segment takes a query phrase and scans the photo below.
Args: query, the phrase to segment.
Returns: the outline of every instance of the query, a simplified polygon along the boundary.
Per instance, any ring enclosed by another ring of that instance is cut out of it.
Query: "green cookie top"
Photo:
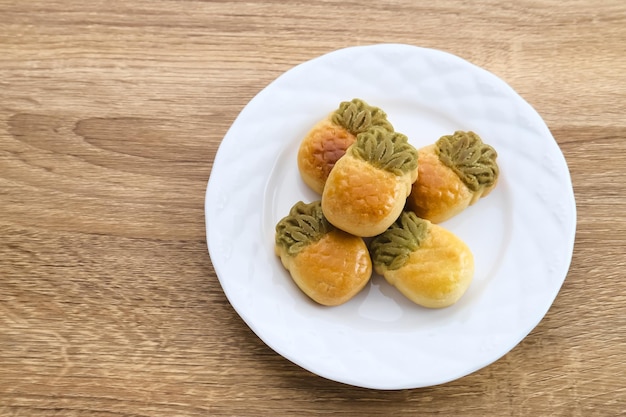
[[[457,131],[453,135],[443,136],[436,142],[436,151],[441,162],[453,170],[470,190],[475,192],[482,188],[486,188],[495,184],[499,174],[499,168],[496,162],[497,154],[494,148],[482,142],[481,138],[473,132],[467,132]]]
[[[321,202],[317,201],[307,204],[300,201],[291,208],[289,215],[280,220],[276,226],[275,244],[283,248],[288,255],[293,256],[297,255],[300,251],[310,244],[319,240],[326,234],[335,229],[326,219],[322,213]]]
[[[414,212],[404,211],[401,215],[386,231],[374,238],[370,244],[370,249],[373,265],[383,265],[389,270],[397,270],[404,266],[408,260],[411,253],[418,249],[421,243],[428,234],[428,227],[429,222],[416,216]]]
[[[342,102],[337,110],[332,114],[331,118],[332,122],[343,127],[354,135],[364,132],[375,126],[381,127],[388,130],[393,131],[393,127],[387,119],[386,113],[378,107],[370,106],[361,99],[355,98],[354,100]]]
[[[417,168],[417,151],[413,146],[409,144],[406,136],[400,133],[394,132],[379,128],[373,128],[358,135],[356,141],[349,149],[351,155],[367,162],[378,168],[386,170],[396,175],[400,176]]]

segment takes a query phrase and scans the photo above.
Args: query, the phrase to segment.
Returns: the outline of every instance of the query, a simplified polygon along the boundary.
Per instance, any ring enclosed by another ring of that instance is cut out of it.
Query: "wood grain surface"
[[[496,0],[423,2],[396,0],[381,2],[322,1],[214,1],[170,0],[139,1],[0,0],[0,415],[5,416],[363,416],[367,415],[560,416],[626,416],[626,166],[626,3],[622,0],[524,0],[515,2]],[[252,97],[283,72],[304,61],[342,47],[394,41],[439,49],[458,55],[502,77],[542,115],[559,144],[570,167],[577,202],[578,229],[570,273],[548,314],[526,339],[496,363],[458,380],[430,388],[393,391],[365,390],[326,380],[295,366],[262,343],[235,313],[222,291],[207,252],[204,224],[204,194],[216,151],[229,126]]]

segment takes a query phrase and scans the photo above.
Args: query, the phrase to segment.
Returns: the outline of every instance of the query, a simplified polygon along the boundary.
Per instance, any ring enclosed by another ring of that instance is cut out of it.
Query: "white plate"
[[[214,267],[227,298],[249,327],[271,348],[294,363],[325,378],[357,386],[380,389],[399,389],[429,386],[461,378],[499,359],[521,341],[544,318],[567,275],[572,254],[576,224],[575,202],[569,173],[564,157],[544,122],[531,106],[496,76],[455,56],[440,51],[393,43],[342,49],[301,64],[279,77],[249,102],[228,131],[215,158],[205,202],[208,247]],[[498,186],[490,195],[443,225],[461,237],[474,252],[476,271],[473,283],[459,303],[446,309],[430,310],[414,305],[377,275],[368,286],[354,298],[340,307],[321,307],[300,293],[274,253],[274,226],[298,200],[309,202],[320,198],[302,183],[297,169],[296,154],[302,136],[318,121],[344,101],[357,97],[385,110],[396,130],[407,135],[413,145],[419,148],[457,130],[472,130],[497,149],[501,174]]]

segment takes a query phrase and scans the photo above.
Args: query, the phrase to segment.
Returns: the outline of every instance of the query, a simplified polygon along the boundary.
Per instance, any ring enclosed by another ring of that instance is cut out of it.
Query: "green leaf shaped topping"
[[[404,211],[398,219],[384,232],[373,239],[370,245],[370,251],[372,258],[372,262],[376,265],[383,265],[389,270],[397,270],[404,266],[408,260],[411,253],[418,249],[421,243],[428,234],[428,221],[417,217],[415,213],[408,211]]]
[[[409,144],[406,136],[398,132],[394,132],[379,128],[373,128],[368,131],[359,134],[355,143],[349,148],[352,155],[365,161],[370,163],[378,168],[386,170],[396,175],[400,176],[417,168],[417,151],[413,146]]]
[[[360,99],[356,98],[351,101],[341,102],[339,108],[332,114],[332,122],[343,127],[354,135],[364,132],[375,126],[378,126],[388,130],[393,131],[393,126],[388,122],[386,113],[379,108],[369,105]]]
[[[436,148],[441,162],[453,170],[471,191],[475,192],[482,188],[486,188],[492,186],[496,181],[499,174],[499,168],[496,162],[497,154],[494,148],[482,142],[481,138],[473,132],[456,131],[453,135],[443,136],[436,143]]]
[[[307,204],[299,200],[290,210],[289,215],[280,220],[276,226],[276,233],[275,240],[276,244],[280,246],[291,256],[295,256],[303,249],[310,244],[319,240],[326,234],[335,228],[326,219],[323,214],[321,206],[321,201],[317,201]]]

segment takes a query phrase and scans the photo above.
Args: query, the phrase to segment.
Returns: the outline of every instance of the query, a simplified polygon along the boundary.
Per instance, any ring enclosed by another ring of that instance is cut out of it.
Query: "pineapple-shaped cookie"
[[[275,252],[280,258],[283,265],[289,272],[296,285],[307,295],[319,304],[332,306],[344,303],[356,295],[368,282],[372,273],[372,266],[368,249],[362,238],[347,233],[336,228],[326,220],[322,212],[320,201],[307,204],[298,201],[291,209],[289,215],[280,220],[276,226],[275,243]]]
[[[354,143],[357,135],[374,127],[378,127],[392,131],[393,127],[387,119],[386,113],[377,107],[371,106],[361,99],[356,98],[352,100],[340,103],[339,108],[317,123],[301,141],[297,157],[299,171],[305,183],[318,194],[322,194],[325,183],[331,170],[339,158],[344,155],[348,147]]]
[[[418,162],[416,149],[408,143],[406,135],[380,128],[373,128],[358,135],[356,142],[349,147],[344,157],[338,160],[328,177],[322,196],[322,208],[325,216],[335,226],[357,236],[370,237],[382,233],[397,219],[403,208],[418,173],[417,168]]]
[[[419,149],[419,171],[417,181],[413,184],[411,193],[407,200],[408,207],[420,217],[438,223],[445,221],[458,214],[481,198],[489,194],[496,185],[499,174],[499,168],[496,161],[497,153],[493,147],[484,143],[478,135],[473,132],[456,131],[453,135],[442,136],[436,143]]]
[[[422,306],[432,308],[440,308],[449,306],[457,302],[466,291],[472,281],[474,273],[474,263],[473,256],[468,246],[458,237],[446,229],[416,216],[414,212],[404,211],[397,221],[386,231],[373,239],[370,245],[372,260],[375,270],[409,299]]]

